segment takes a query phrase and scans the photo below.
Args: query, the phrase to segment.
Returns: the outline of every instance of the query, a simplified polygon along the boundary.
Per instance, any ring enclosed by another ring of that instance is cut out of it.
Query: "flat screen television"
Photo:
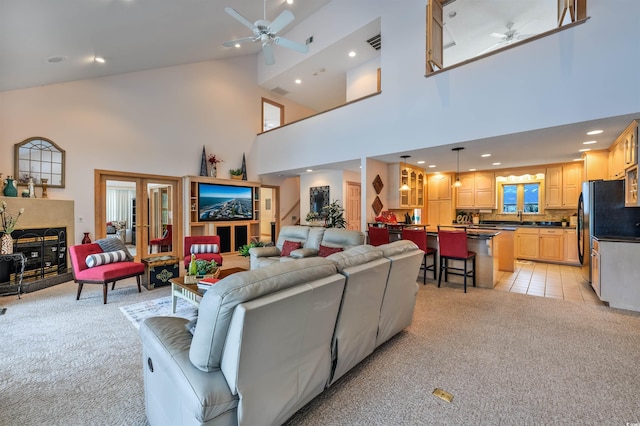
[[[233,221],[254,220],[253,201],[253,187],[217,184],[200,182],[198,184],[198,213],[199,221]]]

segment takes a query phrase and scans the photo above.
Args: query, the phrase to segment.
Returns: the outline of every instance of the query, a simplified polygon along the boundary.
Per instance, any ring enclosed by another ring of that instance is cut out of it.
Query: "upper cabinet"
[[[584,181],[595,180],[607,180],[609,177],[608,169],[609,155],[609,150],[600,150],[596,151],[588,151],[583,154],[584,168]]]
[[[395,209],[406,208],[423,208],[425,201],[424,193],[425,195],[426,174],[424,170],[419,167],[397,163],[389,165],[389,180],[392,189],[389,190],[389,208]],[[407,190],[400,190],[399,188],[405,184],[410,188]]]
[[[638,157],[638,120],[633,120],[625,130],[621,134],[612,145],[609,150],[609,179],[624,179],[626,169],[637,165]]]
[[[489,208],[493,209],[496,208],[495,183],[495,174],[492,172],[474,172],[459,174],[459,179],[462,186],[458,187],[456,191],[456,208]]]
[[[451,200],[452,196],[452,175],[444,173],[438,173],[429,175],[428,180],[428,201],[447,200]]]
[[[572,163],[564,165],[551,167],[547,167],[545,175],[545,204],[546,208],[555,208],[560,209],[577,208],[578,200],[581,189],[582,175],[582,165],[579,163]]]

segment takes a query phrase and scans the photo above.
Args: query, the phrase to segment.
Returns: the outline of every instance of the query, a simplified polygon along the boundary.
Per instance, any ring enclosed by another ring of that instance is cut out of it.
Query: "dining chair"
[[[424,271],[423,280],[423,285],[426,285],[426,280],[427,270],[433,271],[433,280],[437,278],[436,260],[437,254],[437,249],[427,246],[427,234],[425,230],[419,229],[402,228],[402,240],[409,240],[415,243],[418,247],[418,248],[424,252],[423,260],[420,269]],[[431,265],[428,265],[428,257],[432,257],[432,261]]]
[[[464,291],[466,294],[467,288],[467,277],[471,277],[473,286],[476,287],[476,253],[468,250],[467,241],[467,232],[466,228],[451,230],[442,229],[438,225],[438,235],[440,258],[440,270],[438,280],[438,287],[440,287],[443,273],[445,277],[445,281],[448,281],[448,274],[464,276]],[[449,266],[449,260],[463,261],[463,267],[459,267]],[[468,261],[471,260],[471,270],[468,269]]]
[[[368,229],[369,244],[374,246],[378,246],[389,243],[389,233],[388,228],[384,227],[374,227],[370,226]]]

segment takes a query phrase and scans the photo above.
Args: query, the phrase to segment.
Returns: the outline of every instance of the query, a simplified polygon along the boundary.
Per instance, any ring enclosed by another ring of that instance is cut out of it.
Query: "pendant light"
[[[401,157],[403,160],[403,167],[400,174],[401,176],[401,181],[402,179],[402,172],[406,171],[406,158],[408,158],[411,156],[409,155],[402,155]],[[399,189],[401,191],[406,191],[410,190],[410,189],[409,185],[405,182],[404,182]],[[408,178],[408,173],[407,176]]]
[[[455,147],[457,148],[452,148],[452,151],[456,151],[457,153],[457,161],[456,176],[456,180],[453,186],[457,188],[462,186],[462,185],[459,179],[459,157],[460,151],[464,149],[464,147]]]

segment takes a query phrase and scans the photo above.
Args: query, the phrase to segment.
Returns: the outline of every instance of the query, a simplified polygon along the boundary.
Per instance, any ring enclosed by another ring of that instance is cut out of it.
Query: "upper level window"
[[[524,1],[502,0],[427,0],[427,23],[426,70],[427,74],[471,60],[486,56],[521,42],[534,40],[557,31],[557,29],[573,22],[586,20],[586,0],[530,0]]]
[[[284,123],[284,105],[275,102],[265,98],[262,98],[262,132],[266,131],[282,126]]]

